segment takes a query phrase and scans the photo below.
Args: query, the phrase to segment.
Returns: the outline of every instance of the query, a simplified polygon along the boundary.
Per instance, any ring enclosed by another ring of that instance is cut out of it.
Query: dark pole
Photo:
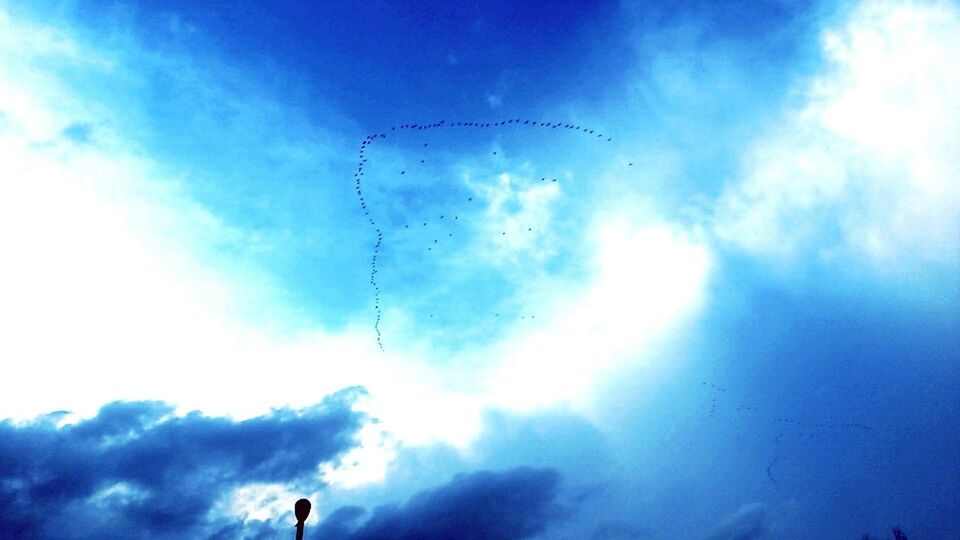
[[[297,528],[296,536],[296,540],[303,540],[304,523],[310,513],[311,507],[310,501],[306,499],[300,499],[295,504],[295,515],[297,519],[296,530]]]

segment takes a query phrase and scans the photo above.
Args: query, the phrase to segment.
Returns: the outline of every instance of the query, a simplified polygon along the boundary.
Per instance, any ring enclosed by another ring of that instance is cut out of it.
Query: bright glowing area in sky
[[[582,403],[590,397],[591,382],[616,363],[629,361],[650,362],[644,355],[646,345],[696,310],[702,302],[709,273],[710,256],[705,246],[684,233],[663,225],[636,226],[623,220],[602,224],[596,229],[595,276],[590,286],[556,303],[554,314],[539,327],[528,334],[514,336],[503,355],[506,359],[495,377],[497,391],[504,403],[523,409],[560,403]]]
[[[255,5],[112,1],[0,3],[0,538],[285,538],[293,532],[293,501],[306,496],[313,504],[305,538],[419,539],[689,538],[693,539],[884,538],[897,523],[911,539],[955,538],[960,530],[960,437],[960,280],[960,8],[955,1],[675,2],[402,2],[268,2]]]

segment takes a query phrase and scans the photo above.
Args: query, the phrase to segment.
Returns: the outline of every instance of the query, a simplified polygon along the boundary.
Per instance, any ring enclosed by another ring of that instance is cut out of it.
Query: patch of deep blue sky
[[[231,3],[228,7],[187,2],[152,2],[106,6],[91,1],[59,6],[57,10],[90,40],[113,44],[120,50],[133,42],[148,55],[129,58],[121,73],[71,75],[95,96],[121,107],[117,125],[140,144],[171,174],[187,176],[189,193],[230,223],[270,239],[258,252],[242,244],[224,244],[222,256],[253,260],[276,276],[308,319],[336,325],[368,307],[364,268],[373,238],[358,215],[351,182],[356,144],[363,135],[395,124],[450,119],[490,120],[526,117],[591,124],[617,137],[617,150],[642,165],[673,164],[668,186],[647,182],[667,210],[684,205],[694,196],[712,195],[734,175],[737,151],[765,123],[791,82],[791,73],[806,62],[812,35],[811,12],[786,3],[626,3],[569,1],[545,4],[500,2]],[[569,158],[572,149],[540,132],[512,139],[513,148],[541,145]],[[606,165],[589,148],[575,148],[582,175]],[[444,140],[445,150],[471,156],[477,141]]]

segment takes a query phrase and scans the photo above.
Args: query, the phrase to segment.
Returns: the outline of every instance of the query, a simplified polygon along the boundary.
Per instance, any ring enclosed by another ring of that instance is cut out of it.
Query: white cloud
[[[217,513],[224,515],[238,517],[245,521],[256,520],[265,520],[286,514],[290,514],[289,518],[291,522],[295,522],[290,502],[305,496],[302,492],[295,491],[282,484],[272,484],[256,483],[244,485],[235,489],[215,505]],[[315,526],[320,523],[321,519],[319,512],[312,511],[308,517],[306,524]],[[317,501],[320,494],[314,493],[308,495],[312,501]]]
[[[953,3],[937,3],[870,1],[860,4],[840,27],[828,29],[822,35],[822,50],[826,66],[802,87],[803,106],[790,112],[758,140],[743,162],[744,178],[728,188],[719,201],[715,216],[715,231],[720,238],[750,252],[785,258],[812,251],[823,257],[846,255],[893,267],[914,260],[955,262],[960,256],[960,168],[955,156],[960,155],[960,64],[960,14]]]
[[[34,53],[25,49],[10,55],[21,41],[10,36],[31,33],[33,29],[16,27],[3,16],[0,20],[4,60],[0,74],[0,108],[5,120],[0,136],[0,242],[4,247],[4,264],[0,271],[0,294],[5,300],[0,311],[0,325],[4,327],[3,357],[7,359],[2,394],[15,398],[4,402],[4,415],[35,411],[38,387],[50,406],[50,396],[76,396],[78,384],[85,395],[98,396],[117,379],[137,374],[134,379],[150,379],[150,367],[163,365],[175,358],[176,342],[196,342],[203,334],[222,335],[222,321],[203,306],[227,302],[217,275],[191,266],[179,251],[190,247],[173,243],[164,235],[176,232],[185,239],[184,228],[217,236],[218,222],[155,181],[149,163],[114,145],[109,151],[79,147],[59,138],[60,131],[76,119],[90,114],[81,101],[50,75],[31,76],[30,62],[44,62],[49,54],[67,50],[66,59],[80,58],[75,46],[50,38],[56,47],[39,46]],[[173,221],[182,229],[165,231],[153,224]],[[75,406],[66,399],[56,406]]]
[[[500,344],[496,355],[503,360],[488,376],[497,403],[520,409],[529,409],[566,401],[581,410],[590,405],[592,385],[617,365],[626,362],[649,361],[650,345],[699,309],[704,301],[712,260],[707,246],[689,231],[660,222],[639,223],[603,215],[594,229],[593,276],[586,288],[576,287],[559,294],[554,290],[549,295],[532,301],[542,303],[546,317]]]
[[[542,264],[546,258],[556,254],[555,238],[547,233],[552,225],[555,204],[561,195],[561,191],[557,183],[535,181],[523,173],[501,172],[491,181],[483,182],[467,180],[472,190],[482,196],[486,204],[482,221],[478,228],[484,240],[472,248],[476,255],[497,266],[515,268],[519,265]]]
[[[117,132],[109,119],[123,111],[102,111],[81,87],[43,67],[58,64],[110,73],[116,62],[58,30],[9,19],[0,13],[0,236],[4,262],[0,267],[0,356],[6,360],[0,383],[0,417],[24,417],[61,408],[87,416],[106,401],[118,399],[159,399],[214,415],[251,416],[277,405],[305,406],[345,386],[364,385],[371,397],[358,405],[383,423],[364,432],[364,445],[346,459],[343,467],[322,472],[332,481],[348,486],[379,479],[396,443],[416,444],[439,439],[465,447],[478,432],[485,407],[529,407],[585,399],[596,376],[615,363],[633,360],[646,344],[696,309],[702,298],[710,261],[706,247],[695,237],[662,224],[644,224],[605,215],[596,228],[596,249],[587,252],[594,265],[592,282],[562,285],[534,293],[548,315],[467,358],[437,359],[428,342],[410,338],[381,354],[366,320],[335,333],[322,329],[300,333],[270,319],[280,308],[270,277],[257,270],[211,256],[211,244],[254,242],[250,234],[223,221],[213,210],[201,206],[178,187],[192,179],[168,177],[157,163]],[[543,239],[532,241],[551,224],[559,185],[505,176],[488,191],[490,220],[511,231],[493,251],[514,261],[545,256]],[[77,144],[61,136],[62,130],[78,121],[93,126],[93,144]],[[238,493],[261,504],[273,488]]]

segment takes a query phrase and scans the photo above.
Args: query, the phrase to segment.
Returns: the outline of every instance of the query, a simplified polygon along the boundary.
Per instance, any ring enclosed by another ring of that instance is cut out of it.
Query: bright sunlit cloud
[[[846,22],[823,32],[821,44],[826,66],[802,87],[803,106],[784,115],[743,159],[744,179],[728,188],[720,200],[716,214],[716,230],[721,239],[754,253],[788,257],[811,251],[825,257],[847,254],[884,265],[902,266],[913,260],[952,262],[960,258],[960,173],[955,156],[960,154],[960,143],[954,135],[960,127],[960,70],[954,60],[960,52],[960,12],[953,3],[880,2],[866,2],[852,10]]]
[[[551,304],[550,315],[530,332],[518,334],[500,353],[504,359],[502,366],[494,375],[498,402],[524,408],[567,402],[582,406],[590,394],[591,383],[617,363],[644,359],[645,346],[701,307],[704,298],[711,260],[708,248],[688,232],[665,224],[636,225],[622,220],[602,223],[596,229],[593,281],[584,289],[572,292],[568,298],[541,299]]]

